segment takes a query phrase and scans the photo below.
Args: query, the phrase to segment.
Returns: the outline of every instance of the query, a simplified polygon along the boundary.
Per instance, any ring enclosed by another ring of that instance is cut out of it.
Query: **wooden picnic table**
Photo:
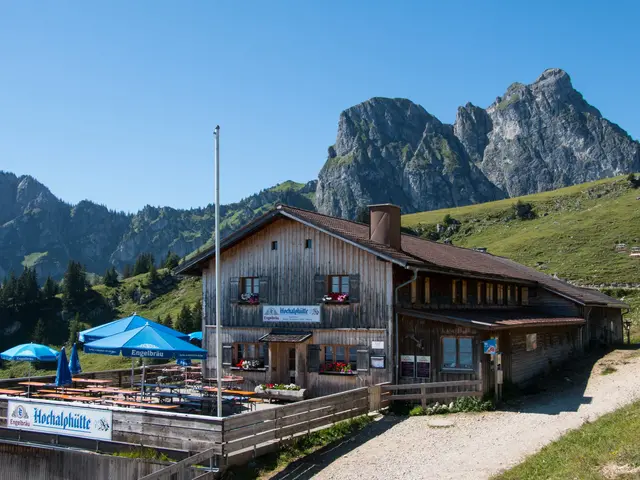
[[[27,382],[21,382],[17,384],[19,385],[24,386],[37,387],[41,387],[50,386],[52,385],[48,383],[29,381],[25,381]]]
[[[61,390],[55,389],[39,389],[39,393],[54,394],[59,394],[68,392],[69,393],[87,393],[87,389],[81,389],[61,387],[56,387],[60,389]],[[64,391],[59,391],[62,390]]]
[[[0,394],[7,395],[23,395],[27,393],[23,390],[22,390],[1,389],[0,390]]]
[[[106,385],[112,383],[112,380],[102,379],[97,379],[77,378],[72,378],[73,382],[78,383],[90,384],[99,385]]]
[[[141,408],[146,408],[166,410],[175,409],[179,407],[177,405],[173,405],[146,403],[126,401],[121,401],[111,400],[108,402],[121,406],[129,406]]]
[[[75,395],[55,394],[46,394],[44,395],[39,395],[40,398],[56,399],[65,400],[85,402],[90,402],[92,403],[96,401],[96,397],[91,397]]]

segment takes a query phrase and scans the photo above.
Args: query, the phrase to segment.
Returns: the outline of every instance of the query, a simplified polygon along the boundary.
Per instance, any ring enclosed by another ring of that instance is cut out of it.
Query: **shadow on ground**
[[[368,441],[380,435],[407,418],[393,415],[385,415],[358,432],[345,438],[339,442],[327,446],[291,464],[284,470],[274,476],[270,477],[273,480],[306,480],[311,478],[337,459],[347,454]]]
[[[597,350],[586,356],[574,359],[552,370],[549,374],[535,379],[528,387],[523,389],[506,399],[505,404],[499,409],[503,410],[552,415],[556,415],[562,412],[576,412],[581,405],[591,403],[592,398],[585,395],[587,384],[592,376],[601,375],[605,368],[610,367],[615,371],[615,362],[625,362],[624,356],[627,351],[629,356],[639,349],[640,345],[626,345],[623,347],[619,347],[614,351]]]

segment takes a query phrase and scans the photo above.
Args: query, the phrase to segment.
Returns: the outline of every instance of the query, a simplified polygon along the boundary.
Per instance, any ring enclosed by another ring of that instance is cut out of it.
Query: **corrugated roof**
[[[510,328],[539,327],[548,326],[581,325],[586,322],[584,318],[573,317],[550,316],[537,312],[523,309],[513,310],[441,310],[433,311],[404,309],[398,312],[402,315],[412,316],[447,323],[461,324],[480,329],[490,330]]]
[[[402,249],[400,250],[370,240],[368,225],[290,206],[280,205],[224,239],[221,244],[221,250],[225,250],[281,216],[296,220],[341,238],[385,259],[406,267],[411,266],[469,273],[493,277],[501,277],[535,283],[582,304],[605,305],[621,308],[629,308],[624,302],[606,295],[596,290],[578,287],[503,257],[468,249],[435,242],[406,234],[402,234]],[[178,268],[178,273],[195,273],[201,270],[203,261],[212,258],[215,249],[211,248]]]

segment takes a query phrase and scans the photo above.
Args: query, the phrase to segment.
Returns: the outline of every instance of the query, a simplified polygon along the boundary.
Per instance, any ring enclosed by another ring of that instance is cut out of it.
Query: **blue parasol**
[[[72,349],[70,357],[69,365],[69,369],[71,374],[75,375],[82,372],[82,370],[78,355],[76,342],[74,343]]]
[[[189,334],[189,340],[198,340],[202,341],[202,331],[196,331],[198,332],[193,332]]]
[[[62,387],[66,385],[70,385],[72,382],[72,378],[64,347],[62,347],[58,359],[58,365],[56,374],[55,385],[58,387]]]
[[[85,344],[84,349],[85,353],[92,353],[110,355],[121,355],[125,357],[164,359],[204,359],[207,355],[207,351],[192,344],[147,324],[147,325],[99,340]],[[144,385],[145,369],[143,364],[142,391],[144,395]]]
[[[152,326],[157,330],[184,340],[188,340],[188,335],[177,331],[171,328],[145,318],[134,313],[134,314],[128,317],[110,322],[106,324],[79,332],[79,341],[86,343],[93,342],[97,340],[139,328],[148,325]]]
[[[22,344],[12,348],[0,354],[0,359],[12,361],[21,361],[34,362],[38,361],[45,362],[53,362],[58,358],[59,352],[47,346],[39,344],[30,343],[28,344]],[[31,367],[28,368],[28,377],[30,382]],[[30,393],[30,384],[28,390],[28,396]]]

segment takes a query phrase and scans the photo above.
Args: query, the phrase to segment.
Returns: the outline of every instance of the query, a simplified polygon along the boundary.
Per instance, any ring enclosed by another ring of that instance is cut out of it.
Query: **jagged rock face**
[[[581,94],[573,88],[569,75],[560,69],[548,69],[531,86],[515,83],[485,111],[470,104],[459,109],[454,129],[473,160],[491,181],[512,196],[524,195],[640,170],[640,145],[623,130],[603,117],[597,109],[587,103]]]
[[[12,270],[19,273],[24,266],[35,267],[41,282],[47,274],[61,279],[70,259],[81,261],[89,272],[101,274],[112,264],[120,269],[126,264],[133,264],[140,253],[151,252],[158,263],[171,250],[181,256],[192,252],[211,239],[214,226],[213,206],[188,210],[178,210],[166,207],[162,208],[148,206],[134,215],[111,211],[90,201],[83,201],[74,206],[59,200],[45,186],[28,176],[18,177],[10,173],[0,172],[0,282]],[[223,236],[268,210],[277,202],[286,203],[304,208],[312,208],[316,181],[302,185],[290,182],[265,190],[234,204],[221,206],[221,227]]]
[[[470,159],[462,144],[454,134],[452,126],[443,124],[422,107],[404,99],[374,98],[343,112],[340,117],[338,133],[335,145],[329,148],[329,157],[320,173],[316,193],[316,207],[323,213],[350,218],[354,218],[360,208],[368,204],[389,202],[399,205],[405,213],[487,201],[503,198],[503,193],[490,183]]]

